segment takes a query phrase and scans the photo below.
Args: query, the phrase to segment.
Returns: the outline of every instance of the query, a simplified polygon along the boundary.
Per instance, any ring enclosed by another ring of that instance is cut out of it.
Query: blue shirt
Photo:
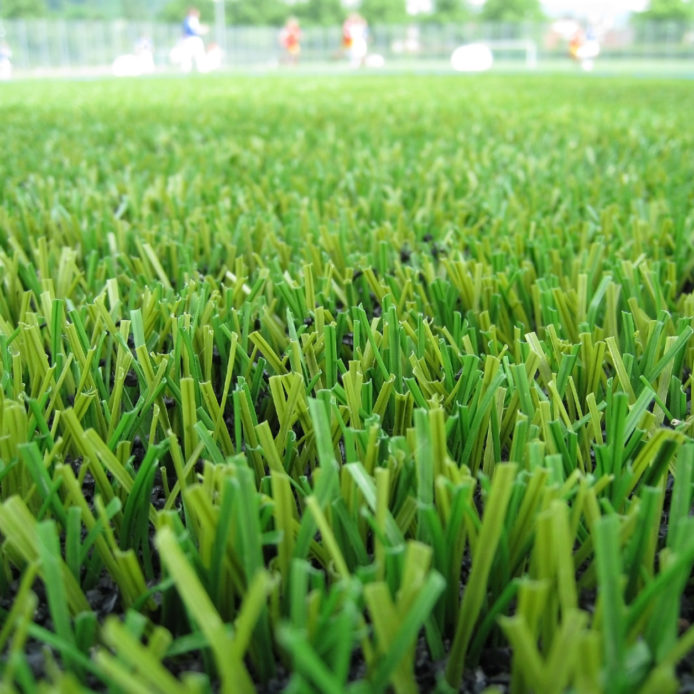
[[[195,18],[191,16],[187,16],[183,23],[183,33],[184,37],[192,37],[200,35],[197,26],[194,25],[198,23]]]

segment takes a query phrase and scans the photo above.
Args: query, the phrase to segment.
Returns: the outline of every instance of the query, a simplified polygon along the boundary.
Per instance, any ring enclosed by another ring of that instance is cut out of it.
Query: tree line
[[[190,5],[197,6],[204,21],[212,22],[214,15],[214,0],[152,0],[145,2],[138,0],[0,0],[0,16],[8,19],[21,18],[49,17],[71,19],[142,19],[175,22],[181,21]],[[336,25],[342,22],[347,12],[342,0],[295,0],[291,3],[286,0],[219,0],[225,2],[225,12],[229,25],[281,25],[290,13],[306,25]],[[435,0],[432,13],[417,15],[416,21],[444,23],[469,21],[508,22],[536,21],[544,18],[539,0],[488,0],[480,7],[471,5],[465,0]],[[371,23],[398,24],[413,20],[406,12],[405,0],[362,0],[359,10]],[[636,16],[639,20],[694,21],[694,3],[689,0],[651,0],[650,8]]]

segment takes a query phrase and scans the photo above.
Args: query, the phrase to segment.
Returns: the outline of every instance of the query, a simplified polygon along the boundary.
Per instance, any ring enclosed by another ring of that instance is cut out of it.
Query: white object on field
[[[210,72],[219,69],[222,64],[223,52],[220,46],[215,43],[211,43],[207,49],[205,59],[205,71]]]
[[[222,51],[218,44],[214,43],[209,45],[206,51],[202,38],[195,36],[180,39],[171,50],[169,57],[171,62],[175,65],[179,66],[184,73],[191,73],[194,63],[196,70],[200,73],[206,73],[220,68],[222,61]]]
[[[155,71],[155,67],[153,57],[151,53],[141,54],[125,54],[117,57],[112,64],[112,71],[115,76],[139,76],[147,74],[151,74]]]
[[[364,61],[365,66],[369,68],[382,68],[385,64],[385,60],[383,56],[379,54],[368,54]]]
[[[191,73],[194,64],[198,72],[208,72],[206,52],[203,40],[198,36],[186,36],[178,41],[172,49],[170,53],[170,59],[172,63],[179,66],[184,73]]]
[[[461,46],[454,50],[451,56],[451,64],[454,70],[461,72],[483,72],[489,70],[493,64],[493,56],[492,52],[488,46],[482,43],[473,43]]]
[[[591,60],[597,57],[600,52],[600,47],[598,41],[594,39],[589,39],[577,49],[576,54],[577,58],[581,60]]]

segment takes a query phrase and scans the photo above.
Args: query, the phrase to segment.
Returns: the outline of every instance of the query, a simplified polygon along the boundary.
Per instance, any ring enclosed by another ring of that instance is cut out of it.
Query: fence
[[[137,40],[146,36],[153,42],[155,63],[159,70],[170,68],[169,53],[180,36],[180,26],[140,21],[124,21],[0,20],[0,40],[7,42],[12,50],[12,61],[16,72],[95,70],[108,71],[115,57],[132,52]],[[495,57],[519,67],[537,65],[541,68],[559,59],[565,60],[568,38],[557,31],[558,21],[530,24],[496,24],[474,23],[456,25],[412,24],[408,26],[371,26],[369,50],[384,57],[387,64],[410,63],[426,64],[447,59],[458,45],[475,41],[488,41],[493,48]],[[678,61],[694,69],[694,27],[673,23],[636,23],[632,26],[602,31],[600,61],[652,60],[657,61]],[[281,58],[277,29],[268,27],[232,27],[213,32],[224,51],[224,66],[232,67],[268,66],[279,62]],[[302,64],[326,63],[340,58],[340,27],[307,27],[302,31]],[[532,61],[528,59],[529,50],[534,53]]]

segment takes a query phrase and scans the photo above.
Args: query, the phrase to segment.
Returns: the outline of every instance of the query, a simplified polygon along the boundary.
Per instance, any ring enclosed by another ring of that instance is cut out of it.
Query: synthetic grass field
[[[692,372],[694,359],[694,130],[694,92],[687,82],[587,78],[297,77],[0,84],[0,691],[223,692],[367,692],[465,691],[654,693],[690,690],[694,640],[694,565]]]

